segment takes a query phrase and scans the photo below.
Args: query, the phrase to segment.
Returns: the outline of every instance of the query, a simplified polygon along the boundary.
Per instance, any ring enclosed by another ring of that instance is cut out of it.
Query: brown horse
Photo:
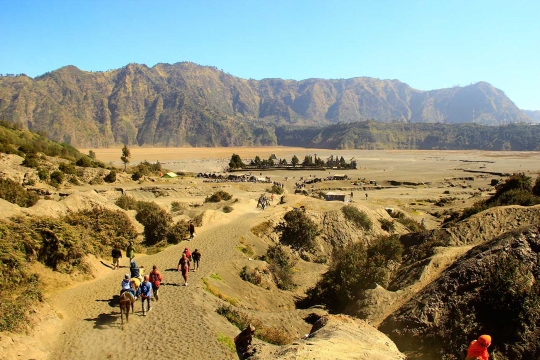
[[[134,312],[134,307],[135,297],[128,291],[124,291],[120,296],[120,301],[119,299],[120,304],[121,316],[121,323],[123,326],[123,316],[125,312],[126,318],[126,322],[128,321],[129,317],[129,311],[131,306],[131,312]]]

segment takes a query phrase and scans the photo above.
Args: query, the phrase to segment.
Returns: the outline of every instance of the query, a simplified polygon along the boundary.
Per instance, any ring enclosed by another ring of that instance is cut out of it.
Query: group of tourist
[[[270,201],[271,199],[273,203],[274,197],[273,193],[269,199],[266,195],[267,194],[264,194],[260,196],[257,203],[257,208],[261,207],[260,208],[264,211],[267,206],[270,206]]]
[[[138,267],[134,259],[135,255],[135,249],[131,241],[126,249],[126,255],[130,260],[130,273],[126,273],[121,283],[121,288],[120,295],[125,292],[129,292],[136,298],[141,297],[143,316],[146,316],[147,312],[151,311],[151,301],[152,295],[157,302],[159,299],[159,290],[163,277],[156,265],[153,265],[152,271],[147,275],[144,274],[144,267]],[[184,286],[188,286],[188,275],[191,268],[191,262],[193,262],[193,271],[196,272],[199,268],[201,254],[199,250],[195,249],[193,253],[186,247],[183,252],[177,267],[177,271],[181,271],[184,281]],[[122,253],[117,243],[112,250],[113,264],[112,269],[119,269],[119,259],[122,258]],[[194,232],[194,227],[190,221],[190,233],[193,238]]]

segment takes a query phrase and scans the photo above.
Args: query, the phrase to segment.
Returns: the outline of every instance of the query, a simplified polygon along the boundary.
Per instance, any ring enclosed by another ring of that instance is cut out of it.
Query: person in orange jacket
[[[481,335],[477,340],[473,340],[469,346],[467,351],[467,355],[466,360],[489,360],[489,354],[487,349],[491,344],[491,336],[487,335]]]

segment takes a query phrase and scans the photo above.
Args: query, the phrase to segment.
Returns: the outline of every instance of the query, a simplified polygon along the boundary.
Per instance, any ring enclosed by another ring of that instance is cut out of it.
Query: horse
[[[123,326],[123,316],[125,312],[126,318],[126,323],[127,321],[128,323],[130,306],[131,306],[131,311],[134,312],[134,307],[135,297],[128,291],[124,291],[120,296],[120,301],[119,299],[121,314],[121,323]]]

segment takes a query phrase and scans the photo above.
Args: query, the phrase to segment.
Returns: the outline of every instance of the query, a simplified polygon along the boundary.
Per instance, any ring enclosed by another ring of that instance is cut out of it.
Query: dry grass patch
[[[255,337],[266,342],[277,345],[284,345],[289,344],[292,340],[291,336],[282,328],[266,325],[258,319],[251,317],[237,309],[227,306],[221,306],[217,309],[217,313],[223,316],[231,323],[236,326],[241,330],[245,329],[250,324],[256,327]]]
[[[232,298],[226,295],[219,291],[216,287],[212,286],[206,278],[202,278],[203,282],[205,285],[205,290],[209,292],[215,296],[227,302],[233,306],[238,306],[240,302],[239,300]]]
[[[251,232],[255,235],[259,237],[269,232],[269,228],[270,230],[272,227],[272,222],[270,221],[266,221],[262,223],[258,225],[257,225],[251,229]]]

